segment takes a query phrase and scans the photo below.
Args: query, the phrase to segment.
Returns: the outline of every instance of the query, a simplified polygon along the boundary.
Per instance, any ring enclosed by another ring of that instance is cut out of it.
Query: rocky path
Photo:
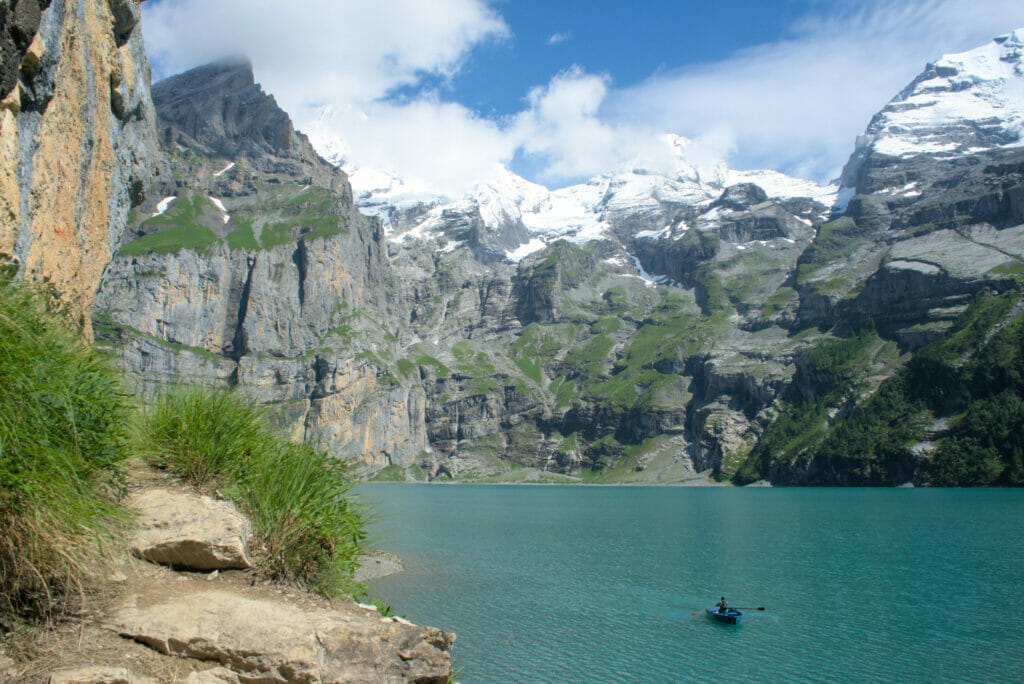
[[[155,472],[140,473],[129,503],[139,514],[139,530],[129,544],[133,554],[114,577],[119,590],[97,601],[91,611],[78,622],[60,627],[37,648],[29,664],[0,663],[0,679],[7,681],[106,684],[176,683],[365,682],[447,682],[451,669],[449,652],[455,635],[433,628],[416,626],[400,618],[380,617],[375,608],[349,602],[336,604],[299,589],[262,581],[247,552],[252,549],[249,522],[227,503],[199,495]]]

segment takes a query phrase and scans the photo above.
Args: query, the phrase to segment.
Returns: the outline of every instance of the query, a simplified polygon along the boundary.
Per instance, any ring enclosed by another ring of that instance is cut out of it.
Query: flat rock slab
[[[232,504],[190,492],[158,488],[142,490],[132,496],[129,506],[139,514],[139,530],[132,544],[132,551],[143,559],[163,565],[192,570],[210,570],[252,567],[245,552],[251,537],[251,526],[247,518],[237,511]]]
[[[238,674],[240,682],[331,682],[346,683],[381,682],[445,683],[451,670],[450,649],[455,635],[433,628],[416,626],[395,619],[317,607],[300,607],[280,599],[250,598],[226,591],[214,590],[190,594],[183,598],[141,606],[135,596],[113,616],[112,630],[147,645],[162,653],[215,662]]]
[[[184,681],[184,684],[242,684],[237,674],[223,667],[217,667],[206,671],[190,673]]]
[[[62,670],[51,674],[48,680],[48,684],[157,684],[157,680],[147,677],[136,675],[126,668],[98,666]]]

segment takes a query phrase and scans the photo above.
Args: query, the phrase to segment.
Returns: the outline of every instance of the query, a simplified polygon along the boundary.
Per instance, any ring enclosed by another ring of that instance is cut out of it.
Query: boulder
[[[278,682],[445,682],[451,670],[450,649],[455,635],[433,628],[416,626],[395,619],[317,607],[303,607],[277,599],[246,598],[226,591],[211,590],[160,603],[144,603],[134,596],[114,614],[112,630],[147,645],[161,653],[215,662],[238,674],[243,681]]]
[[[139,514],[139,530],[132,544],[132,551],[141,558],[158,564],[193,570],[210,570],[252,567],[245,552],[251,537],[251,527],[248,520],[229,503],[192,493],[161,489],[148,489],[134,495],[129,506]]]

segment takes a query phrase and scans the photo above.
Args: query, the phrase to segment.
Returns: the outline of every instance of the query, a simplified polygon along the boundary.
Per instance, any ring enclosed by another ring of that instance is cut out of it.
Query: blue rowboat
[[[736,625],[741,622],[743,614],[738,609],[730,608],[722,613],[717,605],[706,609],[706,612],[709,617],[719,622],[727,624]]]

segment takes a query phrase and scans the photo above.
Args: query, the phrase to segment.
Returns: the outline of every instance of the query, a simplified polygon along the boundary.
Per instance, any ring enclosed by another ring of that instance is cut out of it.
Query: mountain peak
[[[295,130],[291,118],[255,80],[252,64],[246,56],[234,55],[163,80],[151,88],[164,143],[192,148],[204,155],[233,162],[243,159],[271,174],[282,173],[333,189],[344,178],[344,174],[319,156],[303,134]]]
[[[280,156],[300,144],[289,116],[277,104],[273,97],[265,93],[254,78],[251,62],[245,56],[235,56],[198,67],[159,82],[152,87],[153,100],[162,123],[170,126],[210,152],[232,159],[238,156],[256,157],[267,152]]]
[[[193,97],[197,91],[214,91],[222,90],[235,91],[250,88],[256,85],[251,61],[245,55],[232,55],[207,64],[196,67],[153,84],[152,89],[154,98],[166,103]]]
[[[873,118],[864,135],[859,136],[854,154],[844,170],[842,180],[845,187],[854,187],[857,171],[869,152],[891,157],[903,158],[926,154],[941,159],[1000,148],[1024,146],[1024,27],[998,37],[983,46],[961,53],[949,54],[932,63]]]

